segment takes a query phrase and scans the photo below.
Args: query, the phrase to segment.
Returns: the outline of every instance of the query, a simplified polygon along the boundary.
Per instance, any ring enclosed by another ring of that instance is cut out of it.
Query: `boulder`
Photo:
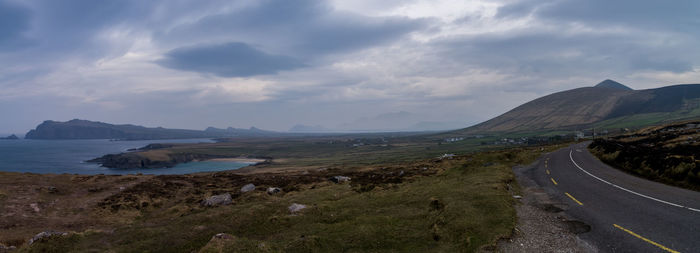
[[[243,193],[255,190],[255,185],[251,183],[252,184],[247,184],[242,187],[241,187],[240,191]]]
[[[202,248],[197,252],[235,252],[235,249],[232,250],[232,246],[235,246],[236,242],[236,237],[232,235],[224,233],[219,233],[211,237],[213,238]],[[192,251],[195,252],[197,251]]]
[[[308,207],[307,206],[302,204],[301,204],[294,203],[288,207],[288,210],[293,214],[297,213],[302,210]]]
[[[58,189],[56,187],[52,186],[48,186],[47,189],[48,192],[51,193],[58,193]]]
[[[201,205],[206,206],[228,205],[232,203],[232,198],[231,194],[227,193],[226,194],[216,195],[210,197],[206,199],[201,202]]]
[[[229,234],[223,233],[219,233],[215,235],[214,235],[211,240],[220,239],[234,239],[234,236],[233,236]]]
[[[282,189],[275,187],[270,187],[267,189],[267,193],[270,195],[273,195],[281,192],[282,190]]]
[[[39,213],[41,209],[39,208],[39,204],[37,203],[32,203],[28,206],[30,206],[30,209],[31,207],[33,211],[38,213],[38,211]]]
[[[341,183],[346,182],[351,180],[351,178],[346,176],[335,176],[330,179],[330,180],[336,183]]]
[[[39,233],[33,237],[29,240],[29,245],[30,245],[38,241],[54,236],[64,236],[68,235],[68,233],[55,231],[46,231]]]

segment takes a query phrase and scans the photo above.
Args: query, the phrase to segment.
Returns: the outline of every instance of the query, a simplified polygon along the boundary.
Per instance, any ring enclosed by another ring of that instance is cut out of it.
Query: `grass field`
[[[354,178],[349,184],[335,184],[325,180],[288,185],[283,195],[269,195],[261,190],[237,196],[233,205],[211,208],[198,207],[197,202],[181,201],[189,198],[200,199],[212,192],[185,191],[187,181],[176,187],[177,193],[157,206],[139,210],[123,209],[114,212],[96,211],[108,217],[137,213],[137,218],[108,232],[91,231],[75,233],[22,248],[20,252],[110,251],[119,252],[189,252],[201,250],[205,252],[462,252],[472,252],[494,246],[498,239],[509,236],[516,223],[513,194],[519,194],[510,166],[528,163],[558,146],[548,146],[473,153],[439,161],[432,159],[401,163],[375,164],[358,169],[337,170],[331,169],[325,172],[329,175],[351,173]],[[157,177],[153,179],[175,183],[186,181],[208,180],[210,175],[187,177]],[[296,216],[289,213],[286,208],[293,203],[305,204],[309,207]],[[211,239],[216,233],[228,233],[234,237],[230,239]],[[213,192],[234,191],[235,187],[220,188],[212,185]],[[136,193],[132,196],[149,196],[150,192]],[[281,174],[257,175],[278,178]],[[399,171],[404,171],[407,176],[399,177]],[[258,187],[274,186],[261,183]]]

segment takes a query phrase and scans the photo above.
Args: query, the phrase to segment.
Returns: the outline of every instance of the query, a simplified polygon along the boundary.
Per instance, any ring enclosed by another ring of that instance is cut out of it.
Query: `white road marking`
[[[670,202],[662,200],[642,194],[611,183],[603,179],[596,176],[585,170],[575,162],[572,156],[572,154],[573,150],[571,150],[569,155],[572,162],[576,167],[585,173],[594,178],[602,182],[612,186],[619,189],[639,196],[656,201],[662,203],[677,207],[686,209],[697,212],[700,212],[700,209],[699,209],[688,207]]]

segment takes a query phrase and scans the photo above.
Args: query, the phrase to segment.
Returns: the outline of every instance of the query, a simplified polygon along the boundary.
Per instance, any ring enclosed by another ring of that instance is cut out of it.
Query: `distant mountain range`
[[[288,130],[289,132],[298,133],[318,133],[329,132],[333,132],[333,130],[325,128],[325,127],[319,125],[315,125],[313,126],[309,125],[297,124],[292,127]]]
[[[279,135],[280,133],[258,129],[253,127],[249,129],[243,129],[233,128],[221,129],[210,127],[203,131],[199,130],[171,129],[161,128],[163,127],[151,128],[127,124],[121,125],[117,125],[92,121],[75,119],[66,122],[50,121],[45,121],[26,134],[25,139],[113,139],[134,140],[157,139],[177,139],[200,138],[252,137],[269,136]]]
[[[347,133],[352,132],[409,132],[432,131],[443,131],[463,128],[466,124],[466,121],[427,121],[424,115],[403,111],[378,114],[372,117],[365,117],[359,118],[353,121],[343,123],[337,126],[330,128],[318,125],[312,126],[299,124],[289,129],[289,132],[325,133],[332,132],[343,132]]]
[[[559,92],[530,101],[488,121],[466,128],[447,132],[451,134],[474,134],[567,131],[595,128],[601,129],[634,128],[680,120],[700,118],[700,84],[682,84],[653,89],[635,90],[612,80],[606,80],[592,87],[585,87]],[[167,129],[162,127],[152,128],[127,124],[119,125],[76,119],[65,122],[45,121],[26,134],[26,139],[168,139],[205,138],[297,136],[312,133],[346,132],[363,126],[366,132],[390,130],[417,131],[455,129],[459,122],[436,122],[416,121],[416,115],[406,112],[380,114],[373,118],[364,118],[340,127],[340,131],[317,126],[297,125],[288,130],[293,133],[283,133],[263,130],[253,127],[249,129],[228,128],[224,129],[210,127],[204,130]]]
[[[458,130],[452,133],[502,133],[565,130],[579,130],[587,128],[608,128],[639,127],[679,120],[696,118],[700,117],[700,84],[690,84],[676,85],[653,89],[635,90],[612,80],[606,80],[593,87],[579,88],[560,92],[545,96],[526,103],[492,119],[468,128]]]

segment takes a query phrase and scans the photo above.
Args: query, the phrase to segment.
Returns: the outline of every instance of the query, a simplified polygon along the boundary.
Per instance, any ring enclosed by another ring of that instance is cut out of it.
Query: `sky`
[[[409,129],[413,125],[428,122],[453,127],[465,127],[499,115],[529,100],[559,91],[595,84],[610,77],[637,90],[684,83],[700,83],[700,0],[662,1],[624,0],[496,0],[492,1],[434,0],[333,0],[329,1],[293,0],[239,0],[235,1],[135,0],[0,0],[0,132],[23,134],[45,120],[68,120],[76,118],[115,123],[129,123],[155,127],[203,129],[209,126],[247,128],[251,126],[270,130],[285,131],[298,124],[334,129]]]

